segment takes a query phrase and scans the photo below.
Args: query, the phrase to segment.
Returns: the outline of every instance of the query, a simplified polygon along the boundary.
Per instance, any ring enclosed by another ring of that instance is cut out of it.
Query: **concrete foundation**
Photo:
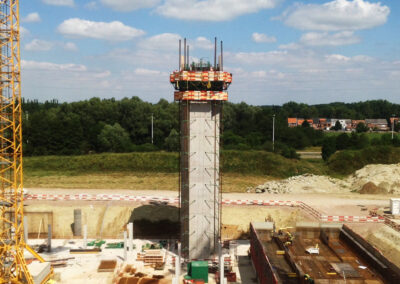
[[[215,101],[183,101],[181,105],[181,172],[180,181],[181,203],[181,229],[182,251],[183,255],[190,259],[204,259],[215,253],[218,242],[220,230],[220,176],[219,165],[220,129],[220,119],[222,106],[221,102]]]

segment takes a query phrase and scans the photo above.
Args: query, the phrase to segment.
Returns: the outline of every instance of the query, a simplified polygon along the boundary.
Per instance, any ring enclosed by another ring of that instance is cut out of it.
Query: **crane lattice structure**
[[[20,41],[19,0],[0,0],[0,283],[34,283],[28,269],[24,256],[24,248],[29,251],[42,262],[45,261],[25,244],[23,222],[24,218],[23,207],[22,133],[22,126],[20,60]]]

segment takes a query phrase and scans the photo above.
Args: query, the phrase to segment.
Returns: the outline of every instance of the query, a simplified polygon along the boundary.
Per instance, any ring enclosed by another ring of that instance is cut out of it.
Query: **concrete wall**
[[[190,259],[202,259],[209,258],[217,246],[217,242],[219,238],[220,224],[220,207],[219,209],[220,193],[219,153],[220,139],[220,122],[221,104],[218,102],[192,102],[182,102],[181,107],[181,190],[181,217],[182,251],[184,255]]]
[[[354,249],[368,261],[370,265],[371,265],[384,276],[387,283],[400,283],[400,268],[395,265],[391,262],[383,255],[373,246],[369,243],[361,236],[356,233],[351,229],[348,226],[344,225],[340,237],[350,243]],[[357,242],[355,244],[354,240]],[[348,234],[344,234],[344,232]]]

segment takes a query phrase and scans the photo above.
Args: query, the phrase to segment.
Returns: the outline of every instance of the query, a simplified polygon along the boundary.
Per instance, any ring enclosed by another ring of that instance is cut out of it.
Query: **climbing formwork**
[[[215,40],[215,54],[214,67],[209,63],[202,62],[189,64],[189,48],[184,39],[184,55],[181,57],[181,40],[179,44],[179,70],[172,73],[169,78],[175,88],[174,99],[180,103],[180,139],[181,144],[180,165],[180,214],[182,251],[183,255],[189,259],[206,259],[215,252],[220,235],[221,217],[220,209],[221,199],[220,154],[220,144],[222,105],[228,98],[227,89],[232,80],[232,74],[223,71],[222,58],[222,41],[221,45],[221,53],[217,64],[216,55],[217,45]]]

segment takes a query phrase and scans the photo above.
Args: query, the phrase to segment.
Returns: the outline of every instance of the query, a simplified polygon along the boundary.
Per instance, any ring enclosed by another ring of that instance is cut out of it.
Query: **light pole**
[[[153,142],[154,138],[153,140],[154,137],[153,130],[153,114],[151,114],[151,143],[154,144]]]
[[[392,114],[392,141],[394,138],[394,128],[395,120],[395,116],[396,115]]]
[[[272,139],[272,145],[273,151],[274,153],[274,149],[275,135],[275,113],[273,116],[273,124]]]

